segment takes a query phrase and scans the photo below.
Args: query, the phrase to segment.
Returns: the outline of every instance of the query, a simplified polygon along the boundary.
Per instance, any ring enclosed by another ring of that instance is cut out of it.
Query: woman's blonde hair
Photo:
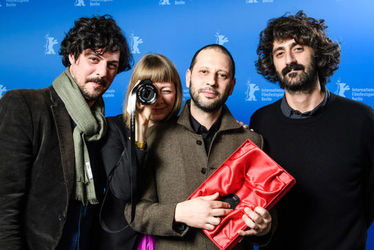
[[[174,105],[172,110],[165,120],[167,120],[178,115],[183,100],[182,89],[180,78],[175,66],[168,58],[160,54],[148,54],[143,56],[136,65],[134,69],[127,89],[123,112],[124,119],[127,125],[129,125],[130,119],[129,115],[126,110],[127,110],[127,101],[129,97],[131,91],[136,83],[140,80],[150,79],[154,82],[170,82],[174,84],[176,92],[176,96]]]

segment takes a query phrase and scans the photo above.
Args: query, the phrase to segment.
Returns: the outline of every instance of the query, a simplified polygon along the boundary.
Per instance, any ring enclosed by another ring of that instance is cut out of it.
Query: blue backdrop
[[[302,9],[310,16],[325,19],[329,27],[327,33],[334,40],[340,43],[342,50],[342,63],[327,86],[330,91],[346,97],[363,102],[373,107],[374,103],[374,89],[371,84],[372,61],[374,57],[374,51],[372,47],[374,43],[374,2],[370,0],[211,0],[88,0],[0,0],[0,97],[8,90],[18,88],[36,88],[47,87],[64,69],[58,54],[60,44],[65,34],[73,25],[73,21],[82,16],[111,14],[123,30],[130,44],[135,63],[146,53],[161,53],[170,58],[178,68],[183,84],[185,72],[195,51],[206,44],[219,43],[227,47],[231,52],[236,62],[237,70],[237,83],[233,94],[228,101],[228,105],[236,118],[247,124],[252,113],[261,106],[274,102],[283,95],[283,91],[276,85],[268,82],[255,72],[256,50],[260,31],[265,27],[268,19],[280,16],[288,12],[293,14]],[[114,115],[121,112],[124,95],[131,72],[120,73],[104,96],[107,115]],[[371,226],[368,238],[368,249],[374,249],[374,226]],[[184,96],[186,100],[189,96],[188,89],[184,87]]]

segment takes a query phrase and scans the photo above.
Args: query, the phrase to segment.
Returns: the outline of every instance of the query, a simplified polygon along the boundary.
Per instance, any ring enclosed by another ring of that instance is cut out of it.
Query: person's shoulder
[[[159,122],[148,128],[147,132],[147,136],[150,138],[156,138],[157,136],[157,140],[166,139],[164,138],[169,138],[173,135],[179,133],[177,132],[180,128],[180,126],[181,125],[177,124],[177,118],[171,118],[171,119]]]
[[[1,99],[0,97],[0,105],[3,106],[15,106],[13,105],[20,106],[24,105],[31,106],[39,107],[42,105],[46,106],[45,105],[46,100],[51,99],[47,96],[49,96],[49,89],[47,88],[43,88],[39,89],[15,89],[7,91]]]
[[[259,147],[262,148],[263,148],[263,139],[262,135],[256,132],[252,129],[249,129],[243,128],[245,135],[246,138],[250,140]]]
[[[257,128],[260,123],[263,127],[263,125],[275,122],[278,116],[277,114],[280,112],[281,98],[280,100],[262,107],[255,111],[251,117],[250,120],[250,128]]]
[[[254,112],[253,116],[262,115],[274,112],[276,109],[280,107],[281,99],[275,102],[264,106],[258,109]]]
[[[330,101],[335,104],[341,105],[345,105],[353,107],[357,107],[365,104],[359,102],[345,97],[340,96],[330,92]]]
[[[171,129],[176,128],[180,125],[177,122],[177,121],[179,117],[173,117],[167,120],[161,121],[156,123],[154,127],[158,129]]]
[[[123,114],[118,114],[118,115],[106,117],[107,122],[110,123],[115,124],[120,123],[124,123],[122,124],[126,123],[124,121]]]
[[[37,95],[42,95],[48,92],[48,88],[42,88],[38,89],[15,89],[7,91],[1,99],[5,98],[6,99],[18,98],[22,96],[26,97],[33,97]]]
[[[360,102],[350,99],[336,95],[331,93],[331,98],[333,102],[334,103],[347,111],[352,110],[353,112],[357,112],[372,113],[374,112],[373,108],[372,108],[368,105],[364,103]]]
[[[118,131],[118,133],[123,133],[127,135],[129,130],[129,129],[126,124],[124,119],[123,114],[117,114],[119,115],[106,117],[107,124],[108,126],[108,130],[114,131]]]

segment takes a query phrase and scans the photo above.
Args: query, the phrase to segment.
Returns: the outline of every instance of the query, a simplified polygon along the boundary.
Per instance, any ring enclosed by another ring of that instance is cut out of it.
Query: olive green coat
[[[139,182],[142,191],[141,198],[136,207],[135,219],[131,226],[137,231],[158,236],[156,240],[156,249],[218,249],[200,229],[187,227],[182,232],[178,232],[173,229],[173,223],[176,204],[187,199],[199,185],[203,183],[227,157],[231,155],[245,140],[249,139],[259,146],[263,147],[263,140],[261,136],[252,131],[242,128],[236,121],[226,106],[224,107],[221,125],[214,137],[207,156],[202,136],[194,132],[190,124],[189,101],[184,107],[178,120],[159,125],[150,131],[148,141],[149,153],[145,168],[148,170]],[[246,249],[253,247],[245,241],[238,245],[238,249],[242,249],[244,244],[248,245]],[[130,206],[126,207],[126,215],[129,222],[130,219]]]

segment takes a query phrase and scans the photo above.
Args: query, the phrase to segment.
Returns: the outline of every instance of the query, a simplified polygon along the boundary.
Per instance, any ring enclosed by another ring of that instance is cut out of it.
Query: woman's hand
[[[152,105],[143,105],[138,102],[137,101],[136,108],[136,113],[135,138],[136,142],[143,143],[145,143],[145,136],[148,126],[149,128],[150,122],[150,118],[152,110]]]

